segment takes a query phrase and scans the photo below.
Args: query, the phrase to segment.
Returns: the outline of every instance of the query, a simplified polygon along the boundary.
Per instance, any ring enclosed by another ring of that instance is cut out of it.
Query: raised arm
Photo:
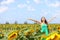
[[[57,17],[54,17],[48,20],[48,22],[50,22]]]
[[[37,23],[38,24],[40,24],[40,22],[36,20],[30,18],[27,20],[31,20]]]

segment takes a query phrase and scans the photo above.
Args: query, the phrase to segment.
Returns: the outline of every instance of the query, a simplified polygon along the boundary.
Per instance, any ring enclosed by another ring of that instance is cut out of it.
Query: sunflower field
[[[60,40],[60,24],[50,24],[48,25],[49,35],[47,36],[46,37],[45,33],[41,33],[40,31],[41,29],[40,25],[36,24],[0,24],[0,40]]]

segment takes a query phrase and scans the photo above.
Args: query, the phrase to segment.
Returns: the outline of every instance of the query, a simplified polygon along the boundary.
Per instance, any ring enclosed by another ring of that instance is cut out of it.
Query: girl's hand
[[[50,22],[54,19],[56,18],[56,16],[47,21]]]

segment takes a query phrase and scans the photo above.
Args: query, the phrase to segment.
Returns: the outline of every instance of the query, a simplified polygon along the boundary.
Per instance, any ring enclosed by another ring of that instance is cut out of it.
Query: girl
[[[47,25],[48,27],[48,22],[49,22],[55,18],[56,17],[54,17],[47,21],[45,17],[43,17],[42,16],[41,21],[34,20],[30,18],[29,20],[31,20],[41,25],[41,32],[45,32],[45,35],[48,36],[48,29]]]

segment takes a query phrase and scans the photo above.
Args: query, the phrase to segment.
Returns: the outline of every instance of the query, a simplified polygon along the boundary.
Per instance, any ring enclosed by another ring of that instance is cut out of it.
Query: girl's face
[[[40,20],[45,21],[45,17],[41,17],[43,18]]]
[[[42,17],[41,20],[41,22],[45,22],[44,23],[48,24],[47,20],[44,18],[46,17]]]

